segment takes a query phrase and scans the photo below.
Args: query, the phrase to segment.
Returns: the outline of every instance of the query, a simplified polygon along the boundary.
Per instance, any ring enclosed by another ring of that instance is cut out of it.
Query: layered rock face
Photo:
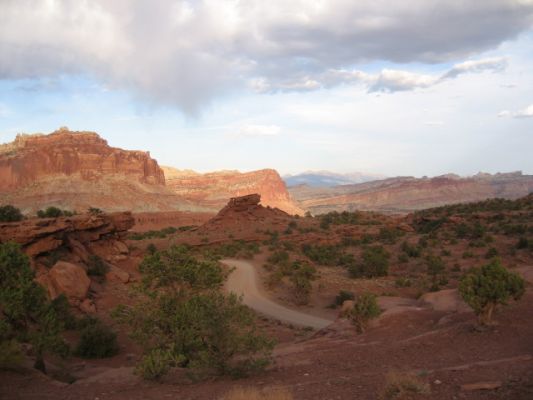
[[[20,188],[46,177],[54,175],[78,176],[87,181],[96,180],[104,176],[115,175],[122,175],[141,183],[165,186],[164,174],[155,160],[151,158],[148,152],[136,151],[127,151],[109,146],[106,141],[93,132],[73,132],[63,129],[48,135],[17,135],[14,142],[0,146],[0,187],[8,190]]]
[[[190,201],[204,207],[219,210],[226,204],[229,198],[243,196],[256,193],[261,195],[261,205],[277,208],[291,214],[302,214],[303,210],[296,205],[288,192],[284,182],[275,170],[267,169],[243,173],[236,171],[224,171],[202,174],[187,170],[179,170],[168,167],[163,167],[166,178],[166,185],[181,197],[185,198]]]
[[[296,199],[301,207],[316,214],[334,211],[342,211],[365,210],[396,213],[402,213],[449,204],[476,201],[497,197],[501,198],[514,199],[524,196],[533,191],[533,175],[524,175],[520,172],[489,175],[481,173],[469,178],[462,178],[452,174],[431,178],[421,178],[405,177],[393,178],[353,185],[346,185],[329,188],[312,188],[308,186],[298,186],[290,188],[291,195]]]
[[[47,135],[18,135],[14,141],[0,146],[0,204],[14,204],[28,214],[49,206],[55,206],[71,210],[84,211],[89,207],[97,207],[110,212],[130,210],[139,211],[157,211],[196,208],[165,187],[164,173],[155,160],[151,158],[148,152],[124,150],[108,146],[106,141],[93,132],[73,132],[62,129]]]

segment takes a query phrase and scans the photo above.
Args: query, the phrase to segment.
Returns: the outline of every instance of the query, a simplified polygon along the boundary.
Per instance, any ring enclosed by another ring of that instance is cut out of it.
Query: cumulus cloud
[[[497,115],[500,117],[508,117],[520,119],[525,118],[533,118],[533,104],[530,105],[524,109],[516,111],[512,111],[506,110],[502,111]]]
[[[392,3],[386,0],[338,0],[334,2],[323,0],[245,0],[160,0],[156,2],[144,0],[85,1],[73,0],[3,0],[0,4],[0,79],[51,78],[66,74],[89,74],[108,86],[130,89],[153,101],[176,105],[188,112],[194,112],[210,99],[219,94],[249,84],[257,91],[282,90],[312,90],[348,82],[365,82],[374,90],[407,90],[411,87],[428,87],[432,78],[385,69],[377,79],[360,71],[349,71],[357,64],[372,61],[436,63],[460,60],[494,47],[530,28],[533,21],[533,2],[526,0],[408,0]],[[476,72],[493,68],[488,64],[464,63],[449,71],[446,80],[468,72]]]

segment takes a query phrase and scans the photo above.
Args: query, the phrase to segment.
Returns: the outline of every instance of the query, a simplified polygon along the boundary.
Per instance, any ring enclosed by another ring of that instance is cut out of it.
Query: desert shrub
[[[357,330],[361,333],[365,331],[370,321],[371,320],[377,317],[382,313],[377,303],[377,298],[375,295],[368,293],[362,293],[357,299],[355,303],[353,308],[347,311],[346,312],[345,316],[350,319],[355,326]]]
[[[332,305],[335,307],[341,306],[345,301],[350,300],[354,300],[355,296],[353,292],[344,290],[340,290],[337,296],[336,296]]]
[[[154,348],[142,357],[141,361],[137,365],[135,370],[137,374],[148,380],[157,380],[167,374],[171,368],[179,366],[184,362],[184,358],[171,351],[158,348]]]
[[[87,270],[87,274],[93,276],[104,277],[107,272],[109,272],[109,265],[100,257],[96,255],[90,255],[88,259],[87,265],[88,269]]]
[[[396,243],[397,239],[405,235],[405,234],[406,233],[399,229],[392,227],[381,227],[378,236],[379,240],[385,243],[392,244]]]
[[[425,263],[426,261],[427,272],[431,279],[432,284],[430,288],[431,291],[435,291],[439,290],[441,284],[445,283],[444,273],[445,271],[445,265],[443,261],[439,256],[430,255],[426,257]]]
[[[0,333],[0,369],[9,369],[19,367],[23,363],[24,359],[23,355],[22,348],[19,342],[14,339],[10,339],[2,340],[2,337]]]
[[[361,216],[359,212],[350,212],[346,211],[340,212],[341,213],[334,211],[320,216],[321,226],[323,225],[328,227],[332,224],[335,225],[340,225],[345,224],[354,225],[359,223],[361,219]]]
[[[406,253],[405,255],[404,253],[398,255],[398,262],[404,264],[409,262],[409,258]]]
[[[496,248],[492,247],[490,247],[487,251],[485,255],[486,260],[487,259],[490,259],[495,257],[499,254]]]
[[[469,271],[461,278],[459,286],[459,291],[464,300],[474,311],[478,315],[479,321],[482,325],[489,325],[492,321],[492,315],[495,308],[501,304],[507,304],[510,298],[517,300],[521,298],[525,290],[525,281],[517,274],[509,271],[503,267],[499,259],[494,260],[480,268],[473,268]]]
[[[399,288],[408,287],[410,287],[412,283],[410,279],[409,278],[401,277],[400,277],[395,280],[395,286]]]
[[[520,237],[516,245],[516,248],[519,249],[524,249],[530,247],[530,244],[533,248],[533,241],[531,244],[527,238],[522,236],[523,237]]]
[[[224,395],[223,400],[293,400],[293,397],[289,389],[283,388],[269,388],[260,390],[255,388],[247,388],[237,387],[232,389]]]
[[[57,207],[51,206],[43,210],[38,210],[36,215],[40,218],[56,218],[62,216],[63,216],[63,211]]]
[[[370,278],[384,276],[388,275],[389,260],[390,254],[381,246],[367,247],[363,252],[361,261],[352,265],[348,266],[348,271],[353,278]]]
[[[465,251],[464,253],[463,251],[462,257],[463,259],[472,258],[474,257],[474,254],[470,251]]]
[[[424,382],[414,374],[404,373],[392,372],[387,375],[385,386],[381,392],[379,398],[382,400],[407,399],[412,398],[413,395],[430,395],[430,385]]]
[[[29,258],[21,251],[19,245],[9,242],[0,245],[0,343],[11,355],[16,354],[12,351],[16,346],[13,342],[28,342],[32,344],[36,357],[35,368],[45,372],[44,358],[45,352],[51,352],[64,356],[68,354],[68,347],[60,335],[63,330],[63,325],[52,303],[48,301],[45,291],[34,279],[35,275],[30,266]]]
[[[422,250],[419,246],[413,245],[406,241],[404,241],[401,246],[401,250],[409,257],[414,258],[420,257]]]
[[[147,245],[146,250],[149,254],[154,255],[157,250],[156,245],[155,247],[154,243],[151,243]]]
[[[121,306],[113,313],[120,322],[128,324],[131,328],[133,338],[144,347],[144,358],[137,368],[144,377],[156,380],[174,366],[186,367],[197,379],[211,374],[234,375],[241,375],[261,370],[268,364],[273,342],[257,331],[254,313],[241,303],[241,299],[234,294],[226,295],[218,291],[225,278],[225,273],[216,261],[196,259],[188,248],[183,246],[174,246],[169,249],[146,256],[139,268],[143,278],[138,288],[139,303],[131,307]]]
[[[106,326],[97,320],[93,320],[95,321],[86,325],[81,331],[79,341],[75,350],[74,354],[82,358],[86,358],[91,359],[112,357],[118,353],[119,349],[117,341],[116,333]]]
[[[312,261],[317,263],[317,264],[330,266],[337,265],[339,257],[342,254],[338,246],[330,245],[319,245],[303,244],[302,247],[302,252]]]
[[[451,256],[451,252],[447,249],[442,249],[441,254],[441,256],[446,257],[447,257]]]
[[[278,250],[274,252],[268,257],[267,261],[275,265],[281,265],[287,263],[289,260],[289,255],[287,251],[282,250]]]
[[[0,206],[0,222],[12,222],[19,221],[23,219],[23,215],[19,209],[11,205],[3,205],[5,206]]]
[[[89,207],[87,211],[89,214],[94,215],[98,215],[103,214],[103,212],[100,208],[94,207]]]
[[[448,221],[448,217],[443,217],[439,218],[430,218],[432,219],[425,218],[417,219],[414,225],[417,232],[425,234],[436,231],[444,224]]]
[[[305,262],[294,261],[291,267],[290,278],[292,285],[292,290],[294,299],[297,304],[308,304],[312,287],[311,282],[316,279],[316,268]]]

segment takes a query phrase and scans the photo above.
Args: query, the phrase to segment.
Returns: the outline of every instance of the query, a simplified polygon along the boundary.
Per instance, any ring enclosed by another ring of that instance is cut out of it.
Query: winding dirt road
[[[226,290],[243,296],[243,303],[260,313],[287,323],[300,326],[307,326],[319,329],[326,327],[334,321],[303,313],[298,311],[287,308],[267,298],[265,294],[261,291],[258,276],[254,266],[247,261],[230,259],[220,261],[226,265],[236,269],[230,274],[226,283]]]

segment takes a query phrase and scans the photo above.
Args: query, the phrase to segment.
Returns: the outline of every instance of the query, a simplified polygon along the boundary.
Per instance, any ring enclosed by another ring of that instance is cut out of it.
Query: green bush
[[[345,316],[350,319],[360,333],[364,332],[370,321],[371,320],[377,317],[382,313],[377,303],[377,298],[375,295],[368,293],[362,293],[357,299],[352,309],[346,311]]]
[[[40,218],[56,218],[62,216],[63,214],[62,210],[56,207],[52,206],[47,208],[45,209],[47,210],[38,210],[36,215]]]
[[[171,368],[177,365],[187,368],[197,379],[210,374],[237,375],[250,373],[264,368],[268,364],[273,342],[258,333],[253,312],[241,303],[241,299],[234,294],[224,295],[218,291],[225,278],[225,273],[219,264],[214,261],[196,259],[185,246],[174,246],[167,250],[146,256],[139,268],[143,276],[138,290],[139,300],[138,305],[131,307],[121,306],[113,313],[120,322],[128,324],[131,328],[133,338],[145,347],[145,355],[138,367],[139,372],[146,378],[155,379],[163,375]]]
[[[528,239],[525,237],[520,237],[517,243],[516,248],[519,249],[525,249],[531,246],[532,248],[533,246],[533,242],[530,243]]]
[[[427,272],[431,279],[432,285],[430,289],[431,291],[435,291],[439,290],[441,284],[444,284],[445,281],[444,276],[445,269],[445,265],[441,257],[432,255],[426,257]]]
[[[91,276],[104,277],[107,272],[109,272],[110,267],[102,258],[96,255],[90,255],[87,264],[88,269],[87,270],[87,274]]]
[[[14,222],[19,221],[23,219],[23,216],[19,209],[11,205],[3,205],[5,206],[0,206],[0,222]]]
[[[499,254],[496,248],[492,247],[490,247],[486,253],[485,256],[486,259],[490,259],[495,257]]]
[[[361,261],[352,265],[348,266],[348,271],[353,278],[370,278],[384,276],[388,275],[389,261],[390,254],[381,246],[367,247],[363,252]]]
[[[12,350],[17,346],[13,342],[28,342],[32,344],[36,356],[35,367],[45,373],[44,352],[49,351],[65,357],[68,353],[68,347],[60,335],[64,328],[56,309],[55,305],[48,301],[45,291],[34,279],[35,275],[30,266],[29,258],[21,251],[19,245],[9,242],[0,245],[0,344],[11,356],[16,355]]]
[[[341,306],[345,301],[350,300],[354,300],[355,296],[353,292],[344,290],[340,290],[338,295],[335,298],[333,305],[335,307]]]
[[[401,250],[409,257],[414,258],[420,257],[422,250],[419,246],[416,246],[411,244],[406,241],[404,241],[401,246]]]
[[[291,267],[290,276],[290,280],[292,284],[292,290],[295,303],[302,305],[308,303],[312,287],[311,282],[316,279],[316,268],[305,262],[294,261]]]
[[[473,268],[469,271],[461,278],[459,286],[459,292],[465,301],[474,311],[478,315],[479,321],[482,325],[489,325],[492,321],[492,315],[495,308],[500,304],[506,304],[511,297],[515,300],[520,299],[524,293],[525,289],[525,281],[517,274],[509,271],[503,267],[499,259],[494,260],[480,268]]]
[[[108,327],[96,320],[92,320],[95,322],[87,324],[81,331],[79,341],[75,351],[75,355],[84,358],[92,359],[112,357],[118,353],[119,349],[116,334]]]

